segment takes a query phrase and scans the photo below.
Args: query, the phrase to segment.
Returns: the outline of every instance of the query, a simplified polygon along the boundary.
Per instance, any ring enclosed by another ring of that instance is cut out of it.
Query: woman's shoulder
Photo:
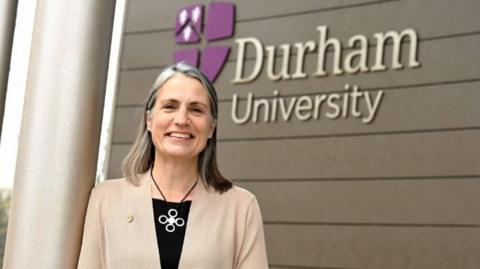
[[[103,181],[99,183],[92,189],[91,194],[96,200],[114,199],[116,197],[121,197],[125,194],[128,193],[137,186],[125,178],[118,178],[116,179],[110,179]]]
[[[109,179],[98,183],[93,189],[95,192],[100,193],[113,191],[117,191],[117,190],[126,188],[135,186],[125,178],[117,178],[115,179]]]
[[[230,194],[236,196],[244,198],[251,198],[249,199],[255,198],[255,195],[253,193],[246,189],[242,187],[236,185],[232,185],[232,189],[231,187],[227,192],[227,193],[230,192]]]
[[[256,198],[254,194],[248,190],[242,187],[236,185],[232,185],[230,189],[223,193],[218,195],[225,200],[227,200],[233,202],[237,204],[249,204],[253,202],[256,202]]]
[[[242,218],[244,218],[250,214],[255,214],[255,216],[260,216],[260,220],[261,219],[260,209],[259,203],[254,193],[244,188],[239,186],[233,185],[229,190],[218,196],[222,197],[218,200],[216,200],[216,206],[230,212],[236,212],[236,215]]]

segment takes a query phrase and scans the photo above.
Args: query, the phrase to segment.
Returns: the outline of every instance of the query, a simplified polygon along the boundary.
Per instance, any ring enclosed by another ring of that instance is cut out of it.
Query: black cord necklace
[[[178,211],[180,207],[189,194],[193,191],[198,182],[198,177],[194,184],[180,202],[177,206],[176,208],[171,208],[170,204],[162,192],[157,183],[153,175],[153,165],[150,171],[151,178],[162,197],[166,203],[169,209],[168,212],[168,216],[166,215],[161,215],[158,219],[159,223],[165,225],[165,228],[167,232],[174,232],[176,227],[176,226],[181,227],[185,225],[185,221],[183,218],[177,217],[178,215]]]

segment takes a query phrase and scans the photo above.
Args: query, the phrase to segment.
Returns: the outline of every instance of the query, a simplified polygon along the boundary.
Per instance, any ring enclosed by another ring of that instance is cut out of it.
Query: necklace
[[[168,216],[166,215],[161,215],[158,219],[159,223],[166,226],[165,227],[165,228],[167,232],[174,232],[176,227],[176,226],[181,227],[185,225],[185,221],[183,218],[177,217],[178,215],[178,211],[180,207],[186,198],[193,190],[197,184],[198,182],[198,177],[194,184],[186,194],[177,206],[176,208],[172,208],[156,182],[155,178],[153,176],[153,166],[150,172],[151,178],[162,197],[166,203],[169,209],[168,212]]]

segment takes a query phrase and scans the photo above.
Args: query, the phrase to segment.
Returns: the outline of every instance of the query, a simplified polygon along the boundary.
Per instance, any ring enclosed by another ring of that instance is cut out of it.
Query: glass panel
[[[3,188],[1,189],[0,190],[0,267],[3,267],[3,256],[5,248],[5,246],[7,231],[8,219],[10,211],[11,196],[12,190],[7,188]]]

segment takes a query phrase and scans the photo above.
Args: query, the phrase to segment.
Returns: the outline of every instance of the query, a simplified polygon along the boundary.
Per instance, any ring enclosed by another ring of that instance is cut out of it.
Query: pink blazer
[[[151,193],[151,182],[148,172],[141,176],[141,186],[135,186],[125,179],[109,180],[98,185],[92,190],[86,216],[81,251],[77,269],[156,269],[161,268],[159,252],[156,240]],[[260,210],[255,196],[246,190],[235,186],[227,192],[220,194],[200,183],[195,187],[188,219],[184,243],[179,265],[179,269],[267,269],[268,265],[265,246],[263,224]]]

